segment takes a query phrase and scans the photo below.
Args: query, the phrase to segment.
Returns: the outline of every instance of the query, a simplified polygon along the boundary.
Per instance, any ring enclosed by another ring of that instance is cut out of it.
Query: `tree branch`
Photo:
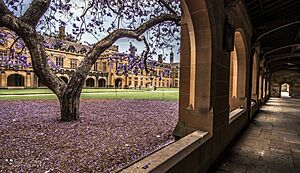
[[[149,72],[147,65],[147,61],[148,55],[150,51],[150,47],[148,41],[147,43],[147,39],[143,36],[141,39],[142,39],[146,47],[146,49],[143,53],[144,61],[144,65],[146,73],[148,74]]]
[[[2,1],[4,0],[0,0],[0,17],[1,17],[7,14],[12,14],[8,9],[4,2]]]
[[[177,15],[179,14],[164,0],[158,0],[160,4],[168,9],[172,14]]]
[[[51,70],[49,65],[48,64],[47,57],[48,57],[44,47],[43,42],[44,40],[42,36],[38,35],[35,31],[32,33],[29,32],[24,29],[25,30],[18,31],[17,33],[23,40],[25,44],[30,52],[33,68],[36,75],[42,80],[45,85],[55,93],[58,97],[62,96],[63,92],[67,86],[67,84],[58,78],[55,73]]]
[[[119,29],[114,31],[100,41],[95,44],[95,45],[90,51],[87,55],[88,60],[89,59],[97,59],[103,51],[104,51],[111,46],[114,42],[120,38],[124,38],[125,37],[130,38],[139,39],[140,35],[141,35],[149,29],[154,26],[160,23],[167,21],[172,21],[176,23],[178,25],[180,25],[180,20],[181,20],[180,16],[168,14],[162,14],[158,16],[150,19],[139,27],[133,30],[129,29]]]
[[[2,0],[0,2],[0,26],[5,27],[16,33],[24,42],[30,52],[32,62],[34,70],[37,76],[44,81],[45,85],[47,85],[57,96],[61,96],[63,91],[67,85],[58,78],[55,74],[50,68],[47,62],[47,55],[43,43],[43,38],[39,35],[38,35],[33,26],[27,24],[32,24],[32,22],[26,23],[22,21],[11,13],[3,2]],[[27,15],[31,11],[33,10],[27,10]],[[32,9],[32,4],[30,8]],[[40,9],[36,11],[41,11]]]
[[[21,37],[17,37],[11,45],[9,49],[10,51],[12,49],[14,45],[20,38]]]
[[[51,0],[33,0],[33,2],[32,2],[27,10],[21,18],[21,20],[30,25],[34,27],[37,25],[40,19],[48,9],[50,5]]]
[[[158,16],[150,19],[137,28],[133,30],[131,29],[118,29],[114,31],[104,38],[95,44],[91,50],[87,53],[86,57],[82,60],[80,64],[76,69],[75,73],[71,79],[68,85],[73,86],[73,90],[69,90],[69,92],[72,92],[77,93],[75,92],[81,89],[81,85],[83,85],[87,75],[92,66],[103,52],[107,49],[112,46],[115,41],[121,38],[127,37],[128,38],[140,39],[139,37],[145,32],[152,27],[160,23],[168,21],[172,21],[176,23],[177,25],[181,25],[180,24],[181,17],[176,15],[166,14],[161,14]]]
[[[109,2],[107,1],[109,0],[106,0],[104,1],[107,6],[113,13],[118,14],[119,14],[120,10],[118,12],[110,6]]]

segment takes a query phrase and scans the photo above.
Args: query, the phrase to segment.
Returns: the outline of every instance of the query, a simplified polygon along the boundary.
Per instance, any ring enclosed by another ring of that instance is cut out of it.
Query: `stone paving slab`
[[[244,172],[249,173],[300,173],[300,107],[299,109],[300,99],[282,98],[283,99],[275,98],[271,98],[261,109],[260,113],[256,116],[254,121],[232,149],[226,158],[222,162],[216,172],[219,173],[240,173]]]

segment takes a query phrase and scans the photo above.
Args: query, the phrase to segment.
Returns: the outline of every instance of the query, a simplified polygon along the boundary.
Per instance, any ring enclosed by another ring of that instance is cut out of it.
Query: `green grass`
[[[47,89],[42,89],[38,88],[40,89],[0,89],[0,95],[17,95],[21,94],[19,95],[26,94],[45,94],[54,93],[51,90]]]
[[[165,89],[158,89],[158,91],[135,90],[133,89],[84,89],[80,99],[133,99],[156,100],[168,100],[177,101],[179,97],[178,89],[163,88]],[[22,89],[24,90],[18,89],[0,89],[0,100],[39,100],[41,99],[46,100],[57,99],[55,95],[51,94],[50,95],[51,91],[47,89]],[[10,96],[14,94],[16,96]]]
[[[33,94],[48,94],[53,93],[50,89],[44,88],[39,88],[37,89],[0,89],[0,95],[16,95]],[[92,93],[111,92],[116,92],[114,91],[121,92],[135,92],[150,91],[150,89],[146,88],[142,88],[141,90],[137,89],[120,89],[108,88],[110,89],[102,88],[97,88],[93,89],[89,88],[86,88],[82,90],[82,93]],[[178,91],[178,88],[157,88],[158,91]]]
[[[53,92],[49,89],[45,88],[45,89],[40,88],[38,89],[0,89],[0,95],[16,95],[33,94],[53,94]],[[128,91],[128,89],[100,89],[96,88],[94,89],[84,89],[83,88],[82,93],[89,93],[106,92],[112,92],[116,91],[120,92],[124,91]],[[142,91],[140,90],[129,90],[132,91]]]

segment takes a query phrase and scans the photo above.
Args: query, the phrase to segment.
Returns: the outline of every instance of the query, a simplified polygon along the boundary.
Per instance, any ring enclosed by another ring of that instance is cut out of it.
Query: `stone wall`
[[[281,97],[281,85],[285,83],[289,84],[290,87],[289,88],[290,96],[293,98],[300,98],[300,72],[296,71],[280,71],[272,74],[271,89],[271,96],[276,97]]]
[[[190,0],[182,2],[181,59],[180,73],[179,114],[179,121],[175,129],[174,134],[180,140],[123,170],[125,172],[174,172],[182,173],[205,172],[234,138],[247,124],[258,108],[258,103],[263,102],[267,96],[266,94],[262,95],[262,100],[257,100],[251,105],[251,95],[252,86],[250,81],[259,81],[259,70],[264,70],[264,67],[259,68],[259,54],[256,55],[256,65],[255,72],[257,79],[251,79],[253,65],[249,61],[250,58],[254,58],[251,52],[254,46],[251,45],[252,35],[252,28],[251,23],[242,2],[236,0],[230,4],[223,4],[225,1],[211,0]],[[227,16],[229,23],[235,26],[235,31],[241,35],[236,45],[237,50],[243,47],[243,51],[237,51],[238,58],[242,57],[238,72],[241,81],[237,88],[238,98],[234,99],[230,98],[230,54],[223,49],[223,41],[224,23]],[[243,105],[243,107],[230,112],[230,104]],[[261,91],[265,85],[258,86],[258,82],[256,82],[257,93],[268,93]],[[197,137],[197,133],[208,135]],[[142,167],[147,164],[147,169]],[[264,81],[267,82],[266,77]]]

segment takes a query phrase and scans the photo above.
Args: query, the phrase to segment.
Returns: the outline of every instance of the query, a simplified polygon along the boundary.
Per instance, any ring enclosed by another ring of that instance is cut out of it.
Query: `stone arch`
[[[181,27],[180,70],[179,107],[179,121],[174,131],[173,135],[180,137],[187,135],[196,129],[199,129],[211,132],[213,129],[213,123],[211,107],[211,82],[212,52],[213,39],[218,39],[218,36],[212,34],[213,30],[215,33],[217,29],[210,26],[216,26],[211,22],[215,22],[213,17],[212,2],[207,0],[199,0],[197,1],[181,1],[182,13]]]
[[[283,82],[282,80],[279,84],[279,93],[278,93],[280,97],[282,97],[283,87],[284,84],[287,84],[289,88],[288,90],[289,94],[289,96],[292,96],[294,91],[293,92],[294,84],[292,82],[285,80]]]
[[[59,78],[63,80],[67,85],[68,83],[68,78],[64,76],[60,76]]]
[[[17,86],[24,87],[25,85],[25,77],[23,75],[17,74],[12,74],[8,76],[7,79],[7,86]]]
[[[239,29],[236,30],[234,40],[234,50],[231,54],[230,59],[230,84],[229,89],[230,89],[229,93],[230,95],[229,99],[230,111],[234,110],[240,107],[246,107],[246,83],[247,79],[246,75],[247,67],[247,58],[246,43],[244,38],[243,30],[239,28]]]
[[[95,87],[95,80],[92,78],[88,78],[86,81],[86,87]]]
[[[106,86],[106,80],[104,78],[100,78],[98,81],[98,87],[105,88]]]

